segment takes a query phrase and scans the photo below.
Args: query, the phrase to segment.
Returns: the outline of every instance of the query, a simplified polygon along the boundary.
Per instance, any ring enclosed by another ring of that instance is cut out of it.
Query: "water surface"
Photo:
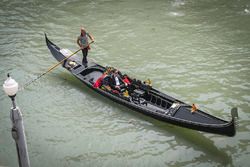
[[[86,87],[80,82],[60,67],[25,90],[18,93],[17,100],[18,106],[22,109],[25,125],[31,164],[33,166],[140,166],[248,166],[250,154],[250,123],[250,11],[250,3],[246,0],[202,0],[158,0],[154,1],[144,0],[132,0],[60,1],[39,1],[35,0],[17,1],[10,1],[2,0],[0,4],[0,83],[4,83],[8,71],[21,85],[38,75],[56,62],[47,49],[44,39],[44,31],[51,40],[62,47],[77,51],[76,38],[79,34],[79,28],[83,25],[95,38],[95,42],[88,56],[103,65],[111,65],[132,76],[142,80],[149,78],[153,81],[154,87],[168,94],[188,103],[196,103],[201,109],[226,120],[230,120],[230,111],[232,107],[238,107],[240,118],[236,136],[232,138],[189,130],[163,123],[137,113],[102,97]],[[16,148],[10,134],[11,124],[9,117],[10,100],[0,90],[0,166],[17,166]]]

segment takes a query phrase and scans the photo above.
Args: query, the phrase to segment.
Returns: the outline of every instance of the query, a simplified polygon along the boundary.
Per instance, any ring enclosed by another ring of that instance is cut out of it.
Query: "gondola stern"
[[[48,34],[44,33],[45,37],[45,39],[47,46],[51,52],[53,56],[56,60],[60,62],[61,61],[66,57],[60,52],[60,48],[48,39],[47,35]]]
[[[46,32],[44,32],[45,40],[48,47],[50,43],[52,43],[48,38]]]

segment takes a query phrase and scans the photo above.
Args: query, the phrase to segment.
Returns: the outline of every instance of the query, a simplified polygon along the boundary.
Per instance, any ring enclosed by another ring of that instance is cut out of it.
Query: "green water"
[[[188,103],[196,103],[201,109],[226,120],[230,120],[230,109],[238,106],[240,118],[236,136],[232,138],[189,130],[163,123],[137,113],[102,97],[86,87],[66,71],[60,67],[23,91],[18,93],[17,98],[18,105],[22,110],[25,123],[31,166],[37,167],[52,166],[75,166],[136,166],[202,166],[206,167],[223,166],[249,166],[250,160],[250,53],[250,2],[246,0],[150,0],[108,0],[84,1],[70,0],[64,1],[56,0],[52,2],[35,0],[25,1],[11,1],[1,0],[0,5],[0,84],[4,82],[8,71],[21,85],[34,78],[56,62],[46,47],[43,32],[47,32],[49,38],[61,47],[77,50],[76,38],[79,34],[79,29],[82,24],[95,38],[95,43],[90,51],[89,56],[101,64],[114,66],[126,73],[141,80],[149,78],[153,81],[154,87],[168,94]],[[0,166],[14,167],[18,165],[15,145],[10,134],[11,124],[9,117],[10,100],[0,90]]]

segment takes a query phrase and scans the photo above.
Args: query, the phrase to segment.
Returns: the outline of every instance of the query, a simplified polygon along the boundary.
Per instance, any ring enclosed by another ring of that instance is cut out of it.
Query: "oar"
[[[76,54],[77,53],[81,50],[82,50],[81,48],[79,49],[67,57],[66,57],[62,60],[56,64],[50,67],[50,69],[49,67],[47,71],[41,74],[34,79],[26,83],[22,88],[23,89],[30,85],[30,84],[34,82],[51,71],[54,69],[69,58]],[[91,41],[84,49],[90,46],[90,44],[91,44],[95,41]]]

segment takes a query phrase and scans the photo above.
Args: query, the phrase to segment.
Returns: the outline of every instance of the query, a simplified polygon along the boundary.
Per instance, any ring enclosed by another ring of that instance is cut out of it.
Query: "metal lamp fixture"
[[[18,90],[18,84],[15,80],[11,78],[9,74],[6,76],[8,77],[6,81],[4,82],[3,87],[4,91],[7,95],[11,97],[11,96],[15,96]]]

